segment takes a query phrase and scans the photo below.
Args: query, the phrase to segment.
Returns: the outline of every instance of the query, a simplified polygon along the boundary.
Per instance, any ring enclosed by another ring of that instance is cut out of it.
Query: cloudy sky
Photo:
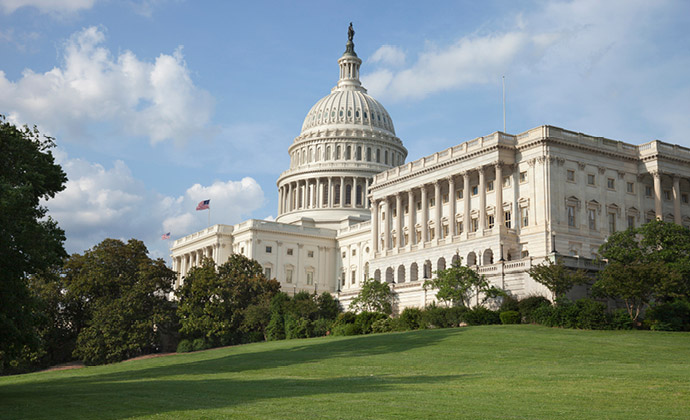
[[[335,85],[349,22],[354,22],[356,51],[364,61],[361,72],[364,85],[387,108],[412,160],[470,139],[502,129],[502,75],[507,79],[507,132],[516,134],[544,123],[636,144],[655,139],[690,146],[690,2],[681,0],[469,1],[314,2],[254,2],[155,0],[0,0],[0,113],[15,123],[33,125],[57,139],[56,157],[69,177],[66,190],[47,203],[52,215],[66,231],[68,252],[82,252],[107,237],[143,239],[154,256],[167,258],[171,242],[159,239],[167,231],[176,239],[206,226],[208,213],[194,211],[199,200],[211,199],[211,223],[233,224],[249,218],[275,218],[277,203],[276,178],[288,165],[287,147],[299,133],[305,113]]]

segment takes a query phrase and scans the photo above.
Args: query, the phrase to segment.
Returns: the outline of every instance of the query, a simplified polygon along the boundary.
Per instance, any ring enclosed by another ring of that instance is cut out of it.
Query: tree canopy
[[[458,306],[471,307],[471,298],[475,295],[477,304],[484,303],[488,299],[502,295],[502,291],[489,284],[485,277],[479,274],[471,268],[461,264],[462,259],[458,258],[452,263],[451,267],[441,270],[436,271],[436,278],[425,280],[423,287],[426,289],[437,289],[436,298],[449,305]]]
[[[54,145],[53,139],[40,134],[36,128],[18,128],[0,116],[0,203],[0,373],[4,370],[6,364],[18,357],[21,353],[36,347],[38,342],[36,328],[39,321],[36,303],[28,289],[27,282],[28,277],[60,262],[66,255],[63,247],[64,233],[58,226],[56,221],[47,216],[47,208],[41,205],[41,200],[48,200],[65,188],[66,176],[55,160],[50,150]]]
[[[552,293],[552,297],[554,301],[562,297],[576,285],[586,283],[591,280],[584,270],[577,270],[571,269],[565,266],[561,259],[556,262],[546,260],[544,263],[531,267],[528,273],[534,280],[548,288]]]
[[[395,292],[391,290],[389,285],[372,278],[363,281],[359,294],[350,302],[350,309],[358,311],[380,312],[391,315],[393,302],[396,296]]]

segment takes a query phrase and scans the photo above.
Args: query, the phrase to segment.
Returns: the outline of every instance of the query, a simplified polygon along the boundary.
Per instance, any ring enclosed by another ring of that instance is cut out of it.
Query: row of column
[[[382,199],[373,200],[372,231],[374,252],[380,251],[379,230],[382,203],[385,203],[388,210],[388,216],[383,225],[384,249],[398,248],[420,242],[424,243],[429,241],[427,229],[429,212],[428,183]],[[473,172],[478,172],[479,182],[478,186],[479,204],[479,231],[483,230],[486,226],[486,171],[493,166],[496,174],[494,183],[495,199],[495,219],[494,228],[499,230],[504,218],[502,186],[503,176],[501,163],[496,163],[460,173],[463,179],[463,200],[465,231],[469,231],[470,216],[470,203],[472,195],[470,191],[470,177]],[[443,216],[442,189],[441,180],[437,180],[432,183],[435,204],[434,221],[434,237],[441,239],[443,230],[442,221]],[[449,204],[449,214],[452,216],[449,221],[449,236],[454,236],[458,234],[455,221],[456,209],[455,184],[455,176],[450,176],[445,179],[448,184]],[[421,200],[421,212],[420,217],[421,237],[417,239],[414,220],[416,211],[415,207],[415,190],[420,190]],[[403,231],[403,195],[407,195],[409,244],[403,243],[404,236]],[[391,232],[392,204],[395,200],[396,215],[394,223],[396,230],[395,244],[391,244]]]
[[[202,248],[184,253],[173,258],[172,265],[172,270],[178,273],[178,285],[181,285],[181,280],[188,272],[191,268],[200,265],[204,257],[205,258],[210,258],[214,261],[218,260],[219,244],[213,244],[215,245],[206,246]]]
[[[341,208],[345,207],[356,208],[368,208],[367,193],[371,179],[367,177],[348,177],[343,176],[339,177],[320,178],[300,180],[286,183],[279,187],[279,215],[297,210],[326,208]],[[346,193],[346,186],[350,186],[349,197]]]
[[[662,183],[661,177],[664,174],[658,170],[649,172],[653,176],[654,184],[655,213],[658,220],[663,220],[662,192]],[[677,224],[682,224],[681,206],[680,177],[676,175],[670,175],[672,178],[672,190],[674,205],[674,222]]]

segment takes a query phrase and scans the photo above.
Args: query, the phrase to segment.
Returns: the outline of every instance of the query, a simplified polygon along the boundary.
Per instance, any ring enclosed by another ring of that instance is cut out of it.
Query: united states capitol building
[[[179,287],[188,271],[207,256],[220,265],[234,252],[259,261],[268,277],[277,279],[288,294],[302,291],[335,293],[345,308],[357,294],[364,279],[373,278],[389,283],[398,295],[397,311],[405,307],[422,307],[435,301],[435,291],[423,289],[423,282],[458,259],[484,275],[493,284],[516,296],[550,293],[527,274],[530,267],[558,254],[574,267],[594,268],[593,257],[610,232],[638,226],[656,218],[690,227],[690,149],[654,140],[640,146],[545,125],[515,135],[498,132],[475,138],[407,163],[407,150],[395,133],[393,121],[383,106],[368,94],[359,79],[361,60],[355,52],[351,32],[345,53],[338,59],[339,75],[337,85],[308,111],[300,133],[288,148],[291,166],[278,177],[278,215],[275,221],[250,220],[234,225],[218,224],[174,241],[171,256]]]

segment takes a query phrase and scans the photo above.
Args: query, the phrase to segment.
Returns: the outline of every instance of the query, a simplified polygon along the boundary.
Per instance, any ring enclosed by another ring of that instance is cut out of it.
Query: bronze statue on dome
[[[353,40],[353,39],[355,32],[353,28],[352,22],[351,21],[348,30],[348,39],[351,43]]]

